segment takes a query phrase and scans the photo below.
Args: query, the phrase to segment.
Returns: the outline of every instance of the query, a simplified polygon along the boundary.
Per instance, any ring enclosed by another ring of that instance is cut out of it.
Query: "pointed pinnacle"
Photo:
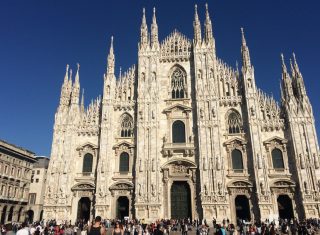
[[[146,19],[145,12],[145,8],[143,8],[143,12],[142,23],[143,26],[146,25]]]
[[[242,45],[245,46],[246,45],[246,41],[244,33],[244,31],[243,27],[241,27],[242,41]]]
[[[284,73],[287,73],[287,69],[285,64],[284,57],[283,53],[281,53],[282,67]]]
[[[206,20],[209,21],[210,19],[208,7],[208,6],[207,2],[205,5],[206,11]]]
[[[111,36],[111,40],[110,49],[110,54],[113,54],[114,53],[113,46],[113,38],[114,40],[113,36]]]
[[[199,19],[197,9],[197,4],[195,4],[195,21],[199,21]]]
[[[64,79],[64,82],[67,82],[68,80],[68,78],[69,66],[67,63],[66,67],[66,71]]]

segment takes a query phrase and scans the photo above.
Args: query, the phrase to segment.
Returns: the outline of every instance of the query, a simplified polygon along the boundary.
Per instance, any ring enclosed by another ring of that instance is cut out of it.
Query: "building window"
[[[179,120],[177,121],[175,121],[172,126],[172,142],[175,143],[184,143],[186,142],[185,133],[185,123]]]
[[[11,169],[11,176],[15,176],[14,175],[15,168],[13,166]]]
[[[37,170],[37,175],[41,174],[40,173],[40,170]]]
[[[22,176],[21,175],[21,169],[18,169],[18,177]]]
[[[9,166],[5,165],[4,173],[7,174],[8,174],[8,167]]]
[[[242,122],[241,117],[239,113],[233,110],[233,111],[230,112],[228,116],[228,130],[229,134],[231,134],[240,133],[242,128]]]
[[[34,205],[36,200],[36,193],[30,193],[29,196],[29,203],[30,205]]]
[[[34,181],[33,177],[31,180],[31,183],[35,182]]]
[[[128,114],[126,113],[122,115],[121,122],[121,137],[132,137],[133,135],[133,120],[131,116]]]
[[[4,195],[5,193],[5,188],[6,190],[5,185],[2,185],[1,188],[1,195]]]
[[[119,172],[121,173],[125,173],[129,172],[129,154],[125,152],[123,152],[123,154],[122,152],[120,156],[119,167]]]
[[[241,171],[242,173],[243,167],[243,161],[242,154],[240,150],[234,149],[232,152],[232,167],[234,171]]]
[[[278,169],[279,170],[284,169],[284,164],[282,151],[279,149],[276,148],[272,150],[272,160],[274,169]]]
[[[39,181],[39,179],[36,179],[36,183],[40,182]]]
[[[171,76],[171,83],[172,95],[172,99],[180,99],[185,97],[185,93],[184,89],[185,89],[184,85],[185,77],[186,77],[185,73],[182,69],[178,67],[179,68],[175,68]]]
[[[92,154],[86,153],[88,154],[85,154],[83,161],[83,168],[82,172],[84,173],[88,173],[92,172],[93,158]]]

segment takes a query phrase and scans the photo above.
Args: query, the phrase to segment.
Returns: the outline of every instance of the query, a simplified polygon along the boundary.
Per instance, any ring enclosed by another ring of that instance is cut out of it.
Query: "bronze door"
[[[188,183],[183,181],[177,181],[172,184],[171,191],[171,218],[176,219],[190,218],[191,220],[191,200],[190,189]]]

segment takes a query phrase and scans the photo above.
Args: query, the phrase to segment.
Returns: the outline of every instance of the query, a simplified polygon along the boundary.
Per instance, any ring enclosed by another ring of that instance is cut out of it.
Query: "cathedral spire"
[[[71,101],[72,104],[77,104],[78,106],[79,102],[80,88],[79,73],[80,65],[81,64],[77,63],[77,71],[75,77],[75,81],[72,88]]]
[[[84,89],[82,89],[81,102],[81,112],[84,113]]]
[[[69,102],[70,94],[69,87],[68,89],[69,83],[69,66],[67,63],[66,68],[66,70],[64,78],[64,81],[61,88],[60,102],[60,106],[67,106]]]
[[[293,94],[292,84],[290,76],[288,73],[287,68],[285,63],[283,54],[281,53],[282,71],[282,82],[281,89],[282,89],[281,93],[283,97],[281,97],[285,100],[290,100]]]
[[[197,44],[201,44],[202,39],[201,38],[201,24],[199,20],[197,9],[197,5],[195,5],[195,10],[193,26],[194,26],[194,42],[197,46]]]
[[[306,96],[306,91],[303,79],[303,77],[300,71],[296,58],[295,54],[293,52],[293,75],[294,73],[293,80],[293,86],[298,99],[300,100],[304,97]]]
[[[64,79],[64,84],[67,84],[69,79],[68,76],[69,69],[69,65],[67,63],[66,67],[66,71]]]
[[[241,55],[242,53],[242,62],[243,68],[248,69],[252,68],[251,67],[250,55],[248,46],[247,46],[243,28],[241,28],[242,40]]]
[[[109,53],[107,60],[107,73],[110,74],[114,74],[115,62],[114,50],[113,45],[113,35],[111,38],[110,50]]]
[[[156,19],[156,9],[154,6],[153,11],[153,18],[151,28],[151,47],[153,48],[158,47],[159,43],[158,38],[158,27]]]
[[[206,43],[212,42],[213,40],[212,23],[210,17],[208,8],[208,4],[206,2],[205,6],[206,8],[206,12],[205,29],[205,39]]]
[[[140,30],[140,46],[141,48],[145,48],[148,44],[148,29],[146,21],[145,10],[145,8],[143,8],[143,13],[142,22]]]

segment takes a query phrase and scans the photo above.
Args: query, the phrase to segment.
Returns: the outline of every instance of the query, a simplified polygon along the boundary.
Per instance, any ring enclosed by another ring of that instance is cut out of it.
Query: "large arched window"
[[[119,172],[121,173],[125,173],[129,172],[129,154],[125,152],[123,152],[122,154],[121,152],[119,163]]]
[[[232,167],[234,171],[242,171],[243,169],[243,160],[241,151],[237,149],[234,149],[232,152]]]
[[[133,120],[131,116],[128,114],[126,113],[122,115],[121,120],[121,137],[132,137],[133,133]]]
[[[177,67],[178,68],[175,68],[171,76],[171,83],[172,95],[172,99],[180,99],[185,97],[185,90],[184,86],[185,78],[186,77],[185,73],[181,68]]]
[[[83,168],[82,172],[84,173],[88,173],[92,172],[93,158],[92,154],[87,153],[87,155],[86,153],[83,159]]]
[[[175,143],[184,143],[186,142],[185,133],[185,123],[179,120],[177,121],[175,121],[172,126],[172,142]]]
[[[282,151],[279,149],[276,148],[272,150],[272,160],[274,169],[284,169],[284,164]]]
[[[231,134],[240,133],[242,128],[242,122],[241,117],[239,113],[235,111],[231,111],[228,116],[227,125],[228,123],[228,132]]]

